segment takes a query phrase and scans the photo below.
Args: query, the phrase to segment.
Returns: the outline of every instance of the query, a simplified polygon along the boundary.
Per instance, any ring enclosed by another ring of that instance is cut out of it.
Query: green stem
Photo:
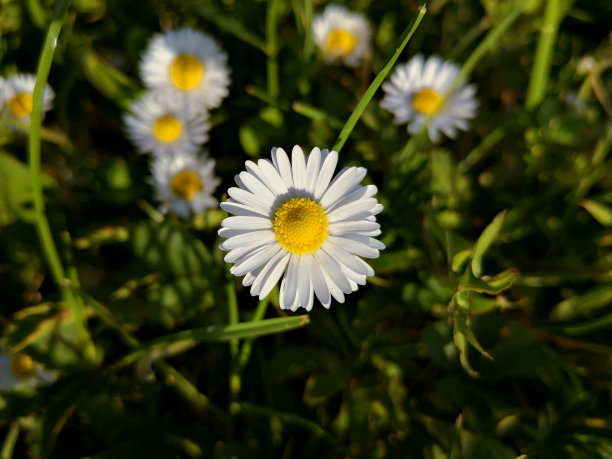
[[[241,389],[241,379],[238,359],[239,357],[239,338],[234,338],[229,341],[230,349],[230,364],[229,387],[232,404],[236,402]],[[228,280],[226,286],[226,292],[228,300],[228,321],[229,325],[236,325],[239,321],[238,306],[236,294],[234,277],[228,272]],[[232,410],[232,406],[230,406],[230,410]]]
[[[404,31],[399,41],[399,44],[394,53],[390,58],[363,95],[349,118],[342,129],[332,149],[338,152],[342,151],[341,150],[364,111],[378,89],[392,68],[402,52],[417,29],[426,11],[425,5],[422,5],[413,20]]]
[[[245,340],[242,346],[240,353],[238,357],[238,372],[241,374],[249,360],[251,354],[252,348],[253,338]],[[261,321],[265,315],[266,310],[269,303],[269,296],[260,301],[259,302],[251,320],[253,322]]]
[[[279,4],[279,0],[268,0],[268,4],[266,20],[266,48],[268,56],[267,63],[267,84],[268,94],[271,99],[275,101],[278,99],[279,93],[279,71],[277,57],[278,52],[277,31],[277,25]]]
[[[312,31],[313,5],[312,0],[303,0],[304,14],[305,23],[304,54],[304,60],[307,61],[309,60],[314,50],[314,43]]]
[[[547,83],[550,71],[550,67],[558,29],[563,16],[561,12],[561,4],[560,0],[547,0],[544,16],[544,21],[541,29],[527,92],[525,105],[527,109],[532,109],[539,105],[544,97]]]
[[[323,122],[327,124],[332,128],[339,129],[343,126],[342,121],[334,117],[321,109],[312,106],[304,102],[294,101],[291,106],[294,111],[310,119]]]
[[[504,127],[497,127],[484,138],[481,143],[470,152],[458,165],[458,169],[463,173],[467,172],[467,171],[484,157],[496,144],[502,140],[505,134],[505,130]]]
[[[15,420],[10,426],[10,427],[0,452],[0,459],[8,459],[12,458],[15,445],[18,437],[19,431],[19,420]]]
[[[54,281],[60,290],[63,298],[68,305],[72,313],[79,330],[79,338],[83,345],[84,354],[88,359],[93,360],[95,355],[95,349],[86,327],[86,319],[83,306],[77,300],[68,284],[63,266],[54,242],[45,210],[41,174],[41,129],[43,96],[51,66],[57,41],[62,25],[63,19],[69,4],[70,0],[58,0],[55,5],[54,14],[45,39],[39,61],[33,96],[29,136],[29,161],[35,216],[35,224],[44,255],[46,259]]]

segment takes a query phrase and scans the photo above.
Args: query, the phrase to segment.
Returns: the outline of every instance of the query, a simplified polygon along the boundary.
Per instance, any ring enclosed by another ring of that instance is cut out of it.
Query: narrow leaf
[[[600,202],[586,199],[582,199],[579,203],[593,217],[601,224],[605,226],[612,226],[612,208]]]
[[[474,246],[472,254],[472,260],[471,265],[474,276],[478,277],[482,277],[482,261],[485,254],[492,244],[500,232],[503,222],[507,212],[503,211],[496,216],[490,224],[486,227]]]

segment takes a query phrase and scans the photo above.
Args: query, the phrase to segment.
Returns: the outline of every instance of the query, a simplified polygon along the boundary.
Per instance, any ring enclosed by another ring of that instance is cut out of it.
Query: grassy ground
[[[612,321],[612,144],[612,6],[608,0],[433,0],[398,59],[401,64],[417,53],[455,60],[477,91],[479,110],[468,131],[434,144],[423,133],[412,136],[378,105],[383,93],[367,89],[397,49],[401,35],[417,17],[420,5],[417,1],[359,0],[342,2],[347,8],[365,14],[374,31],[371,54],[359,68],[326,63],[311,39],[310,20],[326,6],[318,0],[220,1],[162,0],[154,2],[84,0],[52,1],[0,1],[0,76],[37,71],[56,91],[54,106],[42,123],[44,129],[11,127],[3,120],[0,129],[0,315],[4,351],[27,353],[58,376],[54,384],[0,393],[1,457],[424,457],[429,458],[612,457],[610,325]],[[125,135],[121,115],[143,88],[137,65],[153,33],[186,24],[214,36],[227,52],[231,76],[230,96],[211,112],[210,140],[203,147],[216,161],[216,174],[224,181],[214,194],[220,201],[247,159],[269,158],[271,147],[341,147],[339,166],[364,166],[385,210],[378,216],[386,249],[371,263],[377,274],[342,304],[289,314],[279,309],[277,290],[260,303],[227,270],[217,231],[224,214],[219,208],[188,220],[160,216],[148,177],[150,157],[138,154]],[[344,124],[353,113],[354,130]]]

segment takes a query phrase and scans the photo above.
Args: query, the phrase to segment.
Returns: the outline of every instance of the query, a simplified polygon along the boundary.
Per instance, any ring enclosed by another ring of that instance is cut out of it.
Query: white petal
[[[350,286],[346,277],[343,273],[337,260],[333,258],[324,250],[320,250],[315,253],[315,258],[317,259],[318,263],[326,272],[329,278],[328,281],[328,285],[333,283],[341,292],[347,293],[351,292]]]
[[[267,200],[267,202],[263,199],[262,199],[243,189],[235,187],[228,188],[228,193],[232,198],[238,202],[253,208],[257,211],[267,215],[270,213],[273,202],[273,200]]]
[[[365,176],[367,172],[365,168],[350,167],[344,170],[344,172],[338,175],[331,184],[325,193],[324,193],[319,202],[323,208],[326,208],[344,196],[345,193],[352,191],[353,188],[360,183]]]
[[[346,221],[333,223],[329,224],[328,229],[328,233],[331,235],[338,236],[351,233],[358,233],[362,234],[367,233],[380,232],[380,225],[379,223],[366,220],[362,220],[358,221]]]
[[[375,208],[378,203],[375,198],[369,198],[365,199],[362,199],[340,207],[328,213],[327,216],[330,223],[332,223],[347,220],[358,220],[370,215],[370,210]]]
[[[261,300],[266,297],[277,283],[279,279],[285,270],[291,254],[286,251],[282,250],[276,254],[274,258],[269,261],[255,281],[252,287],[251,292],[252,295],[259,295],[259,299]]]
[[[270,189],[277,195],[281,195],[287,193],[288,190],[278,172],[271,162],[265,159],[258,160],[258,165],[262,174],[262,178],[263,178]]]
[[[275,196],[265,184],[261,181],[254,175],[248,172],[243,171],[239,175],[246,188],[254,194],[257,198],[266,200],[266,202],[274,202]]]
[[[233,266],[231,273],[239,277],[257,268],[265,263],[269,260],[281,250],[280,244],[270,244],[260,248],[252,253],[240,263]]]
[[[343,265],[361,274],[366,274],[367,270],[359,262],[357,256],[337,245],[326,242],[322,247],[324,252],[329,255],[330,259],[335,260],[339,265]],[[347,293],[351,293],[346,291],[342,285],[338,285]],[[325,265],[325,266],[327,270],[327,265]],[[335,282],[336,278],[334,278]]]
[[[361,186],[352,192],[348,194],[344,197],[334,203],[328,208],[326,209],[328,213],[337,208],[355,201],[370,198],[374,196],[378,190],[376,186],[372,185],[365,186]]]
[[[303,255],[299,257],[298,289],[299,301],[300,306],[305,307],[311,302],[310,298],[313,293],[311,284],[310,275],[306,264],[305,263],[304,259],[308,259],[307,253],[306,256]]]
[[[338,155],[336,151],[331,151],[326,157],[320,170],[313,193],[314,200],[320,200],[321,196],[325,193],[333,176],[334,171],[336,167],[338,159]]]
[[[247,205],[235,202],[222,202],[220,205],[221,208],[231,214],[242,216],[263,216],[267,217],[268,213],[264,213],[260,210]]]
[[[272,156],[273,162],[286,187],[289,188],[293,187],[293,182],[291,166],[287,154],[282,148],[273,149]]]
[[[281,309],[288,309],[292,307],[297,297],[298,283],[298,279],[299,255],[292,254],[288,264],[288,268],[282,283],[281,282],[280,303]]]
[[[321,163],[321,153],[320,148],[316,147],[312,149],[308,159],[306,170],[305,189],[308,193],[312,194],[316,185]]]
[[[268,229],[272,229],[272,223],[270,219],[266,218],[251,216],[232,216],[224,219],[221,223],[222,227],[238,229],[247,229],[251,230]]]
[[[254,231],[232,237],[223,242],[220,246],[223,250],[229,250],[240,247],[249,246],[256,247],[273,242],[276,236],[273,231],[265,230],[260,231]]]
[[[296,189],[301,190],[305,190],[306,172],[306,168],[305,157],[301,147],[297,146],[293,146],[292,155],[292,170],[293,184]]]

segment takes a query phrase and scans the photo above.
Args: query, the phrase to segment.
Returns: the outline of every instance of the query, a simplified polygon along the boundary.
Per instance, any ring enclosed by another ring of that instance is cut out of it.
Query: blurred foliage
[[[137,154],[124,135],[120,114],[141,89],[137,62],[153,32],[187,24],[212,34],[228,53],[232,82],[230,96],[212,113],[209,151],[223,180],[218,199],[248,158],[268,157],[271,146],[330,147],[367,86],[393,52],[401,34],[421,1],[359,0],[339,2],[366,15],[374,28],[372,57],[356,70],[324,64],[320,53],[305,40],[310,12],[323,9],[324,1],[278,2],[273,28],[279,36],[271,48],[266,29],[267,1],[158,0],[154,2],[73,0],[64,22],[49,80],[57,95],[43,132],[43,180],[47,214],[68,271],[78,274],[72,285],[84,303],[99,361],[86,361],[75,339],[74,323],[48,273],[35,231],[25,136],[13,128],[0,128],[0,271],[2,347],[24,352],[61,375],[51,386],[0,394],[0,429],[8,457],[93,457],[423,457],[427,458],[612,457],[611,379],[612,273],[612,78],[612,4],[607,0],[554,1],[560,15],[541,102],[524,108],[549,0],[528,0],[519,18],[477,65],[469,79],[478,86],[479,112],[471,130],[438,145],[418,145],[373,100],[342,150],[340,165],[365,165],[386,209],[379,217],[387,249],[372,264],[377,274],[368,285],[328,311],[315,304],[306,327],[273,336],[240,339],[238,359],[228,344],[215,340],[165,349],[125,366],[121,360],[135,350],[178,332],[229,324],[233,290],[237,293],[240,323],[283,316],[274,292],[270,304],[259,304],[238,281],[227,276],[216,232],[223,212],[217,210],[187,223],[162,217],[155,211],[146,157]],[[485,35],[521,2],[484,0],[434,0],[400,62],[419,51],[465,62]],[[34,71],[53,6],[50,0],[0,0],[0,75]],[[278,64],[278,92],[269,83],[270,61]],[[65,229],[74,243],[58,237]]]

